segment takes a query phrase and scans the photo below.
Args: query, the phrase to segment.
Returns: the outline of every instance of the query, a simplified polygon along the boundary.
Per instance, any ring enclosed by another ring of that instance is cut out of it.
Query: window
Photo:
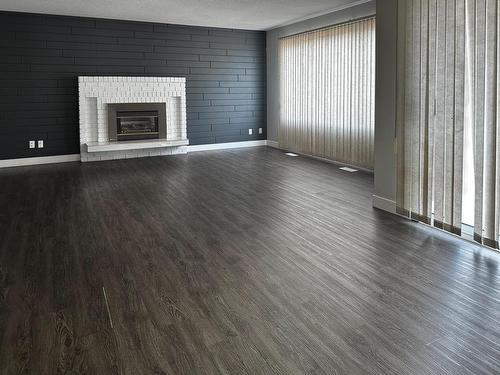
[[[280,115],[279,138],[280,147],[353,165],[373,169],[374,105],[375,43],[375,17],[361,20],[286,37],[280,40],[279,47],[280,75]]]

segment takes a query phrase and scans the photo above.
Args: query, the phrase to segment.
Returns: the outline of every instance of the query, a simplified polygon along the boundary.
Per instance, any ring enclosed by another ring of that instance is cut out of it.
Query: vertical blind
[[[500,103],[499,22],[499,0],[406,0],[404,70],[403,89],[404,98],[398,112],[398,183],[397,204],[400,213],[459,234],[463,222],[473,224],[476,241],[498,248],[500,224],[500,115],[498,108]]]
[[[280,78],[280,110],[279,141],[280,147],[291,150],[366,168],[373,169],[374,107],[375,32],[375,17],[281,38],[279,44]]]

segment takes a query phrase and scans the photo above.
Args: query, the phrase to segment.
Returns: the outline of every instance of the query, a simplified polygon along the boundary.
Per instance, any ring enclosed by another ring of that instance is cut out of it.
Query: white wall
[[[376,11],[375,1],[371,0],[361,4],[348,8],[310,19],[268,31],[267,34],[267,140],[278,141],[279,110],[279,73],[278,50],[278,42],[279,38],[298,33],[312,30],[374,15]],[[381,0],[382,3],[387,0]]]

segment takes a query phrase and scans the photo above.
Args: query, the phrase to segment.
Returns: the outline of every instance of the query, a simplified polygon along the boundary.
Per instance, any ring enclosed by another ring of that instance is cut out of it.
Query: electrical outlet
[[[263,129],[262,128],[258,128],[258,134],[263,134]]]
[[[253,130],[252,129],[248,129],[248,134],[251,135],[253,134]]]
[[[38,146],[36,147],[40,148],[44,148],[44,141],[42,140],[38,140],[37,142]]]
[[[29,143],[29,147],[30,149],[34,149],[35,147],[35,142],[34,140],[30,140]]]

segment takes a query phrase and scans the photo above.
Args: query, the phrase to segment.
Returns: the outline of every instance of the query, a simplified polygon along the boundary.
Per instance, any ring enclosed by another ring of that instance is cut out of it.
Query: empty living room
[[[500,0],[86,0],[0,0],[0,374],[63,374],[230,374],[354,374],[457,375],[500,374]]]

